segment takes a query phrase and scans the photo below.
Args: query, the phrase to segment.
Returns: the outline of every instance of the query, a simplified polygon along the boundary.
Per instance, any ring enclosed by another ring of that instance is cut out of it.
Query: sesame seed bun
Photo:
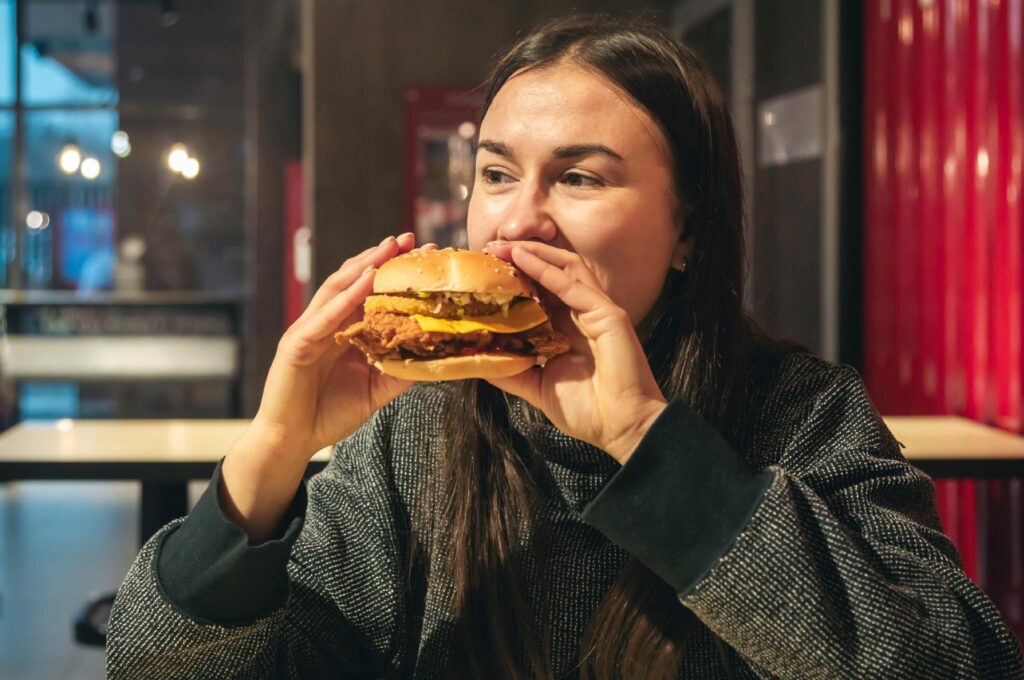
[[[535,296],[535,290],[525,275],[508,262],[488,253],[454,248],[436,250],[412,251],[389,260],[380,266],[374,277],[373,292],[378,293],[432,292],[446,291],[451,292],[486,293],[530,297]]]

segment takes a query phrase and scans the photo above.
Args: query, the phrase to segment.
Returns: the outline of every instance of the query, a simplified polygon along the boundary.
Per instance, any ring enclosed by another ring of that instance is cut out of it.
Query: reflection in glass
[[[115,232],[114,204],[117,181],[117,158],[110,148],[110,139],[118,127],[118,115],[112,110],[70,111],[58,110],[30,111],[25,114],[29,210],[47,214],[49,222],[34,227],[26,222],[23,260],[26,287],[96,290],[109,289],[113,280]],[[70,144],[78,148],[82,159],[75,172],[69,173],[61,167],[61,159]]]
[[[125,2],[81,0],[0,0],[0,287],[138,291],[197,290],[238,292],[245,276],[243,201],[244,61],[244,0],[184,3],[173,24],[161,20],[156,1]],[[167,153],[173,144],[182,144],[187,151],[176,171],[167,167]],[[16,67],[21,73],[20,99],[14,95]],[[17,45],[16,26],[22,27],[21,44]]]
[[[0,0],[0,105],[10,105],[14,99],[15,35],[15,5],[13,0]]]
[[[459,247],[466,247],[465,222],[468,204],[467,200],[473,184],[474,160],[471,140],[456,128],[419,126],[417,132],[423,160],[422,171],[422,190],[415,202],[415,228],[420,240]]]
[[[11,223],[13,204],[11,175],[12,167],[12,142],[14,130],[14,112],[9,110],[0,110],[0,287],[7,281],[9,269],[15,258],[14,227]]]
[[[116,74],[116,55],[113,34],[115,29],[117,3],[92,3],[31,0],[25,3],[25,33],[21,47],[23,103],[27,105],[50,104],[85,104],[112,105],[117,103]]]

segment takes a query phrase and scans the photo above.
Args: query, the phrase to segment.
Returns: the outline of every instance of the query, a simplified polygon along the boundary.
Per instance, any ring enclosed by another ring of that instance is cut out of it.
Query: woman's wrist
[[[301,452],[291,451],[284,445],[284,438],[262,427],[255,420],[252,425],[238,438],[227,453],[221,468],[221,487],[217,490],[221,507],[229,519],[245,530],[253,544],[264,542],[272,536],[301,483],[309,461],[309,456],[302,457]]]
[[[635,426],[620,436],[613,442],[606,446],[604,450],[622,465],[626,464],[650,428],[667,406],[668,402],[662,399],[654,401],[639,411],[635,421]]]

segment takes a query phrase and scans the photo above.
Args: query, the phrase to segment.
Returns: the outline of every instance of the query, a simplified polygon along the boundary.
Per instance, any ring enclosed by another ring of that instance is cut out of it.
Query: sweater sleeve
[[[171,523],[146,542],[118,591],[110,619],[107,648],[108,678],[151,678],[380,677],[391,663],[389,657],[396,625],[397,602],[379,614],[367,610],[366,598],[353,597],[360,583],[373,583],[391,594],[398,570],[394,561],[360,559],[363,555],[394,554],[393,535],[371,518],[382,514],[367,511],[344,462],[352,458],[379,459],[387,441],[379,411],[363,428],[337,447],[328,468],[301,486],[273,540],[251,547],[243,530],[228,519],[218,501],[219,466],[211,484],[189,516]]]
[[[758,471],[685,405],[671,402],[625,465],[586,509],[583,517],[673,586],[682,602],[718,636],[735,649],[761,677],[842,678],[892,677],[909,678],[961,677],[1024,678],[1021,648],[990,600],[964,574],[955,548],[941,531],[936,514],[933,481],[905,461],[896,442],[876,412],[857,373],[846,367],[833,367],[812,394],[803,393],[791,409],[804,412],[789,433],[782,459]]]

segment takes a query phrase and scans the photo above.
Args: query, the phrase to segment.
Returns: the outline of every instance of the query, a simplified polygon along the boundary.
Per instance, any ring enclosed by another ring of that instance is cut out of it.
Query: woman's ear
[[[694,242],[688,226],[690,218],[696,208],[691,202],[684,200],[677,205],[676,219],[679,229],[679,239],[674,247],[670,263],[671,268],[684,273],[692,262],[694,254]]]
[[[674,269],[682,272],[687,270],[693,260],[695,247],[693,236],[684,234],[674,246],[670,262],[670,266]]]

